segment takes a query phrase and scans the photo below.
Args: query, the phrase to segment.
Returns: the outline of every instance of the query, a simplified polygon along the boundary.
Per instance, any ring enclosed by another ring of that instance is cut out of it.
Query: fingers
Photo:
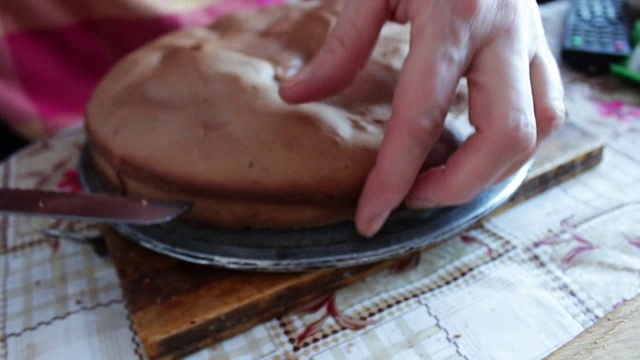
[[[545,138],[556,129],[563,125],[565,118],[564,92],[561,78],[557,64],[545,40],[542,40],[543,43],[538,52],[531,61],[530,69],[531,73],[531,87],[533,95],[538,132],[538,143]]]
[[[556,129],[560,127],[564,124],[566,113],[564,102],[564,94],[562,81],[557,64],[546,42],[543,37],[543,43],[537,53],[532,60],[530,65],[531,79],[531,87],[533,96],[535,116],[537,127],[537,146]],[[500,182],[507,178],[519,169],[528,159],[527,156],[514,164],[501,175],[494,183]]]
[[[469,113],[471,123],[475,126],[476,132],[468,138],[448,160],[445,166],[428,170],[419,176],[406,201],[407,205],[413,207],[423,207],[436,204],[443,205],[454,205],[467,202],[492,183],[514,164],[531,155],[536,143],[536,130],[529,67],[528,43],[515,33],[510,36],[503,36],[495,39],[475,55],[472,67],[467,74],[469,87]]]
[[[365,65],[377,40],[380,31],[388,16],[386,0],[366,0],[367,4],[363,4],[363,1],[347,1],[334,29],[329,35],[310,63],[301,69],[297,74],[283,82],[280,87],[280,95],[286,102],[297,103],[320,99],[336,93],[344,88],[353,81],[358,71]]]
[[[394,98],[392,116],[385,130],[385,136],[378,155],[376,164],[369,175],[360,198],[356,215],[356,227],[363,236],[371,236],[377,232],[386,220],[390,212],[401,203],[410,189],[429,151],[440,136],[445,116],[465,64],[466,51],[462,51],[461,45],[447,37],[452,33],[433,28],[424,28],[414,23],[411,38],[411,50],[404,64]],[[445,34],[443,39],[436,39],[434,34]],[[424,41],[430,38],[434,41]]]

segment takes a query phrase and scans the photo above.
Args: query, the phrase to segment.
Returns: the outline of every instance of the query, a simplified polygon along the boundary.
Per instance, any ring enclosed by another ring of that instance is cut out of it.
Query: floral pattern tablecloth
[[[326,359],[392,358],[540,359],[570,340],[620,304],[640,293],[640,89],[607,76],[590,78],[564,70],[569,120],[602,136],[607,142],[603,161],[597,167],[519,205],[490,218],[393,269],[340,290],[286,316],[268,321],[238,336],[189,356],[194,359],[276,359],[303,358]],[[129,319],[113,264],[97,243],[83,243],[44,234],[43,229],[60,229],[79,234],[96,232],[96,225],[34,218],[1,216],[0,227],[0,359],[62,358],[107,359],[146,358]],[[71,191],[78,190],[77,172],[73,171],[84,139],[82,128],[74,128],[27,148],[0,165],[0,186]],[[548,33],[558,33],[566,4],[558,3],[543,9]]]

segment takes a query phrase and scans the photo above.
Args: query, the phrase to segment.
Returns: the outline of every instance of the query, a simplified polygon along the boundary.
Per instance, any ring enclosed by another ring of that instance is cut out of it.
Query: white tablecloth
[[[564,71],[570,120],[603,136],[608,141],[603,162],[594,169],[498,215],[426,252],[403,268],[383,272],[319,300],[318,306],[261,324],[243,334],[192,355],[194,359],[314,358],[319,359],[398,358],[539,359],[567,342],[624,301],[640,293],[640,91],[609,77],[589,78]],[[48,358],[121,359],[145,357],[129,319],[114,267],[108,257],[99,257],[91,245],[45,236],[42,229],[57,228],[79,233],[96,230],[92,225],[23,217],[0,217],[0,359]],[[77,184],[77,173],[73,171],[84,136],[81,129],[74,129],[22,151],[0,166],[0,187],[70,190]],[[544,9],[547,30],[561,27],[563,4],[555,3]]]

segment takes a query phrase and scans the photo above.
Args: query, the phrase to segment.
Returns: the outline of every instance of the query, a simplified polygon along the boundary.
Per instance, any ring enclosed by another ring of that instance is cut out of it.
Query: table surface
[[[427,251],[393,271],[381,273],[318,299],[318,303],[262,324],[238,336],[194,354],[191,358],[371,358],[433,358],[540,359],[561,348],[559,356],[574,354],[579,358],[610,349],[629,332],[625,327],[635,312],[640,286],[640,150],[640,91],[609,77],[590,78],[564,70],[569,120],[603,137],[608,144],[600,166],[557,187],[497,215]],[[67,358],[71,353],[80,358],[144,358],[125,306],[113,263],[95,251],[100,247],[44,235],[42,229],[55,228],[79,234],[96,232],[97,225],[32,218],[0,217],[0,359]],[[73,170],[85,135],[76,128],[34,145],[8,159],[0,167],[0,186],[60,190],[77,189],[77,173]],[[552,2],[542,10],[548,34],[561,34],[562,14],[567,4]],[[593,333],[608,336],[604,342]],[[606,344],[608,348],[599,348],[593,344]]]
[[[568,343],[548,357],[549,360],[578,359],[584,359],[588,358],[595,359],[636,359],[640,353],[640,347],[637,337],[640,332],[640,295],[619,306],[613,311],[602,318],[595,324],[575,339]]]

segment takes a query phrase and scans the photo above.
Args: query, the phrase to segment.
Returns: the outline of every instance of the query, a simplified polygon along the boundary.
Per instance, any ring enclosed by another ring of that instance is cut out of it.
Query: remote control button
[[[599,2],[595,1],[597,2],[593,2],[593,12],[594,16],[599,17],[603,16],[605,11],[603,5]]]
[[[582,37],[578,36],[573,36],[571,39],[571,44],[576,47],[581,47],[584,43],[584,41]]]
[[[584,4],[579,8],[578,12],[580,17],[580,18],[584,20],[585,21],[590,21],[592,17],[590,9]]]
[[[608,7],[606,11],[606,14],[610,21],[615,22],[617,22],[619,18],[617,13],[616,8],[612,7]]]
[[[626,47],[627,49],[625,42],[620,40],[618,40],[614,42],[614,44],[616,51],[621,52],[626,51]]]

